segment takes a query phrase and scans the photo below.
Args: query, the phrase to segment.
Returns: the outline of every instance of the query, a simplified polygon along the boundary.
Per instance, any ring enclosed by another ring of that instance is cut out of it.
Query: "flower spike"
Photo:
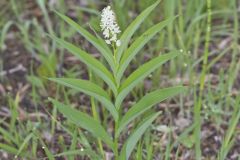
[[[104,37],[107,44],[111,44],[114,43],[117,45],[115,46],[120,46],[121,44],[120,40],[117,39],[117,34],[119,34],[121,32],[119,27],[116,21],[115,13],[113,11],[110,6],[108,6],[102,10],[101,19],[101,21],[100,26],[103,32]]]

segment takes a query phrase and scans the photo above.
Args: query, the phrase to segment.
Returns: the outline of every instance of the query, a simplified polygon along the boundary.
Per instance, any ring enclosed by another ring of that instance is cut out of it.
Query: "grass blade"
[[[221,147],[219,155],[219,159],[222,160],[226,159],[226,157],[229,151],[233,144],[230,142],[234,141],[235,137],[233,136],[236,134],[235,130],[238,123],[239,123],[240,115],[240,111],[239,107],[240,101],[240,96],[238,96],[238,98],[236,100],[235,112],[234,112],[232,117],[229,123],[229,127],[227,131],[223,142]]]
[[[4,42],[6,38],[7,32],[9,31],[10,27],[14,25],[14,22],[10,21],[6,23],[2,29],[2,31],[0,33],[1,33],[0,38],[0,48],[3,49],[4,49],[5,44],[4,43]]]
[[[126,127],[126,125],[137,117],[142,114],[148,110],[153,106],[168,98],[172,97],[178,94],[183,92],[185,89],[185,87],[181,86],[177,86],[175,87],[167,88],[154,91],[144,96],[142,99],[129,109],[129,110],[123,117],[120,122],[119,127],[117,131],[117,135],[120,135],[121,131]]]
[[[23,142],[19,148],[17,153],[16,156],[16,157],[22,152],[25,147],[29,142],[32,138],[33,137],[33,133],[30,134],[25,138]]]
[[[78,126],[79,126],[93,134],[96,137],[101,139],[111,148],[113,148],[113,143],[109,135],[101,125],[98,121],[94,120],[93,118],[86,114],[70,107],[63,104],[53,99],[49,98],[49,99],[58,109],[64,116]]]
[[[110,100],[109,96],[108,95],[102,88],[95,84],[89,81],[85,80],[69,78],[49,78],[50,80],[58,83],[63,85],[74,89],[84,93],[91,96],[95,98],[102,103],[105,108],[111,113],[115,120],[119,119],[118,118],[118,113],[114,106]]]
[[[114,80],[112,75],[103,64],[89,54],[72,44],[53,35],[50,35],[50,37],[66,49],[73,54],[83,62],[91,69],[100,77],[106,82],[115,94],[116,94],[117,91]]]
[[[151,115],[144,119],[137,129],[134,130],[134,131],[128,139],[126,143],[125,143],[121,152],[121,156],[120,154],[121,160],[128,160],[137,143],[146,130],[158,116],[161,113],[155,113]]]
[[[122,58],[120,62],[120,67],[118,71],[117,76],[119,82],[124,72],[129,64],[133,59],[146,44],[147,43],[158,33],[166,26],[170,23],[176,18],[174,17],[171,18],[168,18],[168,19],[157,24],[152,27],[145,32],[136,40],[133,43],[124,53]]]
[[[121,46],[118,47],[116,52],[117,58],[117,60],[119,63],[122,56],[123,52],[127,47],[130,40],[132,36],[135,32],[140,26],[146,18],[160,2],[160,0],[157,0],[155,3],[146,9],[131,23],[127,28],[122,35],[120,39],[122,43],[121,42]]]
[[[11,134],[11,133],[8,132],[10,131],[3,129],[0,125],[0,133],[2,138],[6,141],[10,143],[14,143],[14,144],[18,145],[17,141],[16,140]]]
[[[151,60],[143,65],[138,69],[131,74],[125,81],[120,88],[120,91],[116,99],[116,101],[115,106],[116,106],[118,110],[123,100],[134,87],[145,78],[152,72],[167,61],[174,58],[178,55],[176,50],[174,52],[162,55],[159,56]]]
[[[39,140],[41,143],[43,149],[46,155],[49,160],[54,160],[54,156],[48,148],[44,142],[40,137]]]
[[[95,160],[97,160],[101,159],[100,156],[96,155],[97,154],[91,151],[92,150],[83,149],[80,149],[76,150],[72,150],[64,152],[54,155],[54,157],[58,158],[56,157],[71,156],[78,156],[76,155],[84,156],[88,156]]]
[[[15,148],[6,144],[2,143],[0,143],[0,147],[2,151],[3,150],[9,153],[16,154],[17,154],[18,150]]]

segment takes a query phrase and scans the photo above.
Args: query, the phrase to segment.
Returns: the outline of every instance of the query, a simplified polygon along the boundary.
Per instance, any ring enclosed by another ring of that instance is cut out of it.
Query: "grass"
[[[239,145],[239,74],[240,65],[239,56],[239,23],[239,18],[236,0],[225,1],[197,0],[185,3],[182,1],[164,0],[146,22],[141,25],[140,29],[133,37],[137,37],[155,23],[168,17],[178,15],[174,23],[161,32],[144,48],[127,69],[127,75],[143,64],[146,60],[166,51],[174,49],[181,51],[181,56],[155,71],[147,80],[131,91],[132,96],[127,97],[132,103],[154,89],[181,83],[188,86],[188,92],[163,103],[168,107],[161,109],[162,113],[159,118],[146,132],[143,139],[136,145],[132,159],[146,159],[150,160],[159,158],[164,159],[177,159],[184,156],[185,152],[190,151],[190,159],[206,159],[210,158],[222,160],[228,159],[236,153]],[[44,78],[65,75],[72,78],[81,77],[90,77],[91,81],[103,84],[102,80],[95,76],[71,56],[61,47],[57,46],[55,42],[50,40],[45,33],[56,33],[59,37],[75,42],[87,50],[93,50],[86,41],[77,36],[75,30],[68,26],[53,13],[52,9],[62,13],[68,13],[70,8],[63,0],[53,7],[46,1],[36,1],[36,6],[42,14],[41,21],[34,19],[22,19],[20,15],[26,12],[24,3],[12,0],[4,3],[8,12],[0,12],[1,48],[5,42],[7,48],[9,42],[8,33],[12,33],[15,27],[14,35],[19,44],[24,46],[32,60],[30,68],[25,76],[31,87],[26,95],[33,105],[31,112],[36,113],[43,113],[47,118],[38,116],[34,122],[30,117],[23,121],[19,120],[20,115],[18,108],[24,107],[16,91],[0,98],[0,108],[4,106],[10,111],[11,116],[0,119],[0,152],[6,152],[13,158],[13,156],[39,159],[61,157],[71,159],[90,156],[90,159],[99,159],[99,155],[106,158],[110,152],[105,152],[105,147],[100,140],[94,144],[94,139],[81,129],[77,128],[71,123],[60,118],[56,107],[52,107],[45,98],[49,96],[62,99],[69,104],[80,104],[79,110],[87,112],[96,120],[101,119],[104,127],[109,126],[109,114],[106,109],[97,107],[99,104],[92,98],[88,98],[70,89],[50,83]],[[100,33],[96,15],[98,14],[100,9],[108,4],[104,2],[98,3],[90,0],[87,6],[72,6],[75,14],[75,20],[85,28],[90,28],[91,32]],[[122,29],[126,28],[132,19],[148,6],[154,2],[141,0],[137,3],[121,0],[123,1],[113,1],[118,20]],[[210,144],[203,134],[211,130],[214,125],[214,135],[221,138],[216,149]],[[188,126],[176,131],[172,128],[177,126],[176,121],[183,119],[191,122]],[[159,132],[154,128],[164,125],[170,128],[170,132]],[[47,141],[43,134],[50,133],[57,145]],[[6,69],[7,63],[0,58],[0,73]],[[10,77],[3,76],[0,82],[4,86]],[[1,58],[7,55],[6,49],[2,48],[0,54]],[[208,153],[205,148],[210,149],[214,154]],[[177,109],[171,108],[173,104],[177,104]],[[52,148],[58,148],[58,151],[53,151]],[[110,124],[109,131],[114,128]],[[130,106],[126,101],[125,107]],[[26,115],[32,114],[27,110]],[[146,86],[153,86],[152,90]],[[101,62],[106,63],[102,58]],[[132,11],[129,15],[127,11]]]
[[[211,18],[211,0],[208,0],[207,2],[207,6],[208,14],[207,21],[206,34],[204,50],[203,61],[202,72],[201,70],[200,81],[199,92],[198,96],[197,101],[194,106],[194,122],[197,124],[194,131],[196,143],[195,141],[195,147],[196,159],[201,160],[201,121],[201,110],[203,95],[204,88],[205,86],[205,82],[207,71],[207,66],[209,54],[209,48],[210,36],[212,19]]]

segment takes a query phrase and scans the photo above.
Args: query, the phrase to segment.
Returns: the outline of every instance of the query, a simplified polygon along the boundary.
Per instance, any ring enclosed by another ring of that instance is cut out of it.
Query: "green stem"
[[[99,117],[97,111],[94,98],[92,97],[90,98],[91,104],[91,106],[93,117],[95,120],[99,121]],[[97,139],[98,143],[99,149],[103,157],[103,159],[107,159],[105,157],[105,154],[103,149],[102,140],[101,142],[100,138]],[[92,72],[90,71],[89,70],[89,75],[91,82],[93,79]]]
[[[94,99],[95,98],[91,97],[91,102],[92,110],[93,118],[98,121],[99,119],[96,108],[95,104]],[[99,138],[97,139],[100,151],[103,157],[104,160],[105,158],[105,154],[103,148],[102,142]]]
[[[119,137],[117,135],[117,131],[119,124],[119,120],[117,120],[116,122],[115,120],[114,135],[114,148],[115,160],[119,160],[119,154],[118,149],[119,145],[118,143]],[[117,61],[116,54],[116,48],[113,44],[113,51],[114,63],[116,66],[116,73],[114,73],[114,79],[116,83],[117,88],[119,88],[120,84],[119,80],[118,82],[117,79],[117,71],[119,66],[119,62]],[[117,95],[116,96],[119,94],[117,92]],[[115,106],[116,108],[118,107],[116,106]],[[116,99],[116,97],[114,98]]]
[[[115,67],[116,69],[114,73],[114,78],[116,83],[117,89],[119,87],[120,83],[117,79],[117,74],[119,66],[119,62],[117,61],[116,48],[114,45],[112,45],[113,49],[114,53],[113,51],[113,56]]]
[[[118,128],[118,121],[115,122],[115,126],[114,139],[114,148],[115,160],[118,160],[119,159],[118,146],[118,138],[116,134],[118,132],[116,132]]]
[[[203,64],[203,69],[200,76],[200,83],[199,94],[197,102],[195,106],[194,107],[194,120],[196,125],[194,133],[195,135],[196,142],[195,144],[196,160],[201,160],[201,108],[202,104],[203,94],[205,83],[205,79],[207,71],[207,67],[209,52],[209,46],[211,27],[211,0],[206,0],[207,2],[208,12],[207,25],[205,41],[205,46]]]

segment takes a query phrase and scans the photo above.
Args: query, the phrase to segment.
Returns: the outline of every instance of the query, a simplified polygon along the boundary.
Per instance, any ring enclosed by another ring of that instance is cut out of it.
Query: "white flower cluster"
[[[116,46],[120,46],[121,45],[121,41],[117,39],[117,34],[121,32],[119,27],[116,21],[115,13],[112,11],[110,6],[108,6],[102,10],[101,19],[101,21],[100,26],[103,32],[104,37],[107,44],[111,44],[112,42],[116,43]]]

